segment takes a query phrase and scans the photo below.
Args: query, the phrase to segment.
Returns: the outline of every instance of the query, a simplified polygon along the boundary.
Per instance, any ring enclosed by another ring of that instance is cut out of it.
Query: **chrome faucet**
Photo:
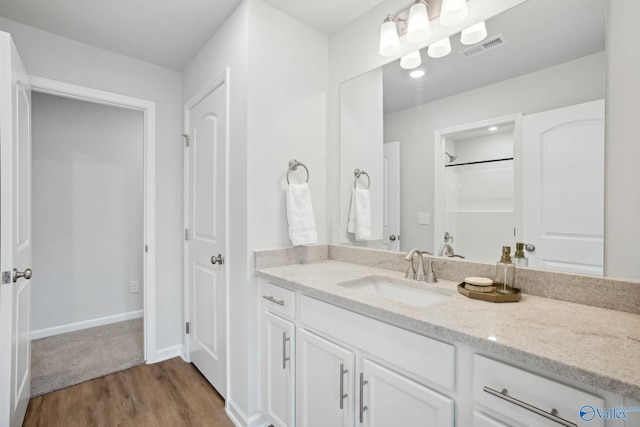
[[[421,281],[425,279],[425,270],[424,266],[423,255],[421,251],[415,248],[410,250],[408,254],[403,259],[410,262],[410,264],[406,271],[405,276],[407,278],[413,279]],[[418,257],[418,262],[417,269],[414,265],[414,258],[417,253]]]

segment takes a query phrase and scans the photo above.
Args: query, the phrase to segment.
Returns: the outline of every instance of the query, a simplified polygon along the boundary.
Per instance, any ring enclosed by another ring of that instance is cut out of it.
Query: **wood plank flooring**
[[[120,426],[190,426],[235,427],[224,411],[224,400],[192,364],[188,364],[178,357],[161,363],[139,366],[37,397],[30,400],[23,426],[57,427]]]

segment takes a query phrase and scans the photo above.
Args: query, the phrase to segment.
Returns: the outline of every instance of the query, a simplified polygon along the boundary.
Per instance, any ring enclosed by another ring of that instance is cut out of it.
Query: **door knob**
[[[224,257],[220,254],[216,255],[218,256],[212,256],[211,258],[211,262],[213,265],[218,264],[223,265],[224,263]]]
[[[394,235],[390,235],[392,236],[389,236],[389,240],[392,241],[394,241],[398,238]]]
[[[16,267],[13,270],[13,280],[14,284],[19,278],[23,278],[23,277],[28,280],[32,277],[32,270],[28,268],[23,272],[19,272]]]
[[[534,244],[525,244],[525,250],[531,252],[535,251],[536,248]]]

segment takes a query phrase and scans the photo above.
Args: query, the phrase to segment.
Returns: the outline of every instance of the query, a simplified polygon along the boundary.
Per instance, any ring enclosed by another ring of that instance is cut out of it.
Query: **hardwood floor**
[[[194,366],[177,357],[157,364],[139,366],[37,397],[30,400],[23,426],[57,427],[88,426],[192,426],[235,427],[224,411],[224,401]]]

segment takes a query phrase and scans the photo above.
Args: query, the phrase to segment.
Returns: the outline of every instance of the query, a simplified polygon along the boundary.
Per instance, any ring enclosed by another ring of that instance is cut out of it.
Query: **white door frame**
[[[228,256],[230,252],[229,213],[230,181],[229,177],[230,167],[230,95],[230,70],[227,68],[184,104],[184,135],[188,135],[189,129],[189,110],[222,85],[226,83],[226,127],[227,131],[225,137],[225,216],[226,220],[225,231],[225,265],[229,273],[233,265],[233,260]],[[230,346],[229,295],[229,279],[230,275],[228,272],[225,282],[225,326],[226,383],[227,405],[230,397],[230,363],[229,350]],[[183,326],[189,321],[190,315],[189,273],[188,269],[189,245],[185,238],[183,254],[183,291],[184,299],[183,304],[184,310]],[[183,202],[183,227],[186,231],[188,225],[189,211],[188,207],[189,183],[189,156],[186,148],[183,152],[184,175]],[[184,327],[183,330],[183,359],[190,363],[189,338]]]
[[[451,135],[459,132],[511,123],[515,123],[514,132],[514,224],[516,228],[516,239],[522,236],[522,152],[522,113],[518,113],[460,125],[435,130],[434,157],[434,232],[434,255],[443,242],[444,232],[444,217],[445,213],[444,200],[444,156],[446,139]]]
[[[144,112],[143,146],[144,200],[144,235],[142,244],[145,249],[143,267],[144,333],[144,358],[147,363],[153,363],[157,360],[156,347],[156,279],[155,230],[156,208],[155,198],[156,184],[155,162],[156,152],[156,107],[155,102],[62,82],[38,77],[30,76],[32,91],[88,102]]]

